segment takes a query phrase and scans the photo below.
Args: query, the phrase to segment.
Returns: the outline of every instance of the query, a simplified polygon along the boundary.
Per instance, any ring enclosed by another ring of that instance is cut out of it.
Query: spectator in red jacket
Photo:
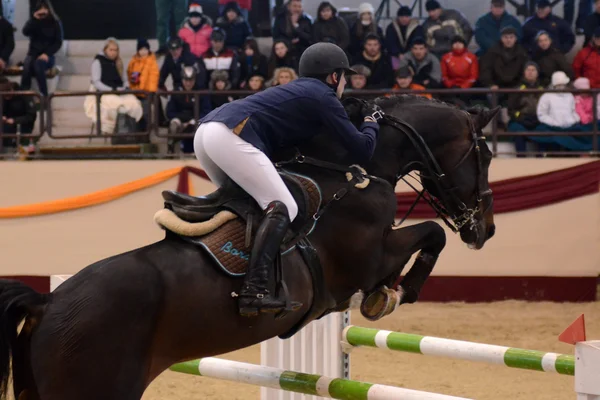
[[[461,88],[465,89],[470,88],[475,84],[479,76],[479,67],[477,57],[466,48],[466,40],[460,36],[455,36],[451,41],[452,51],[445,54],[442,58],[441,66],[442,72],[442,83],[447,88]]]
[[[589,79],[592,88],[600,88],[600,26],[594,32],[589,44],[578,52],[573,62],[573,69],[576,78],[585,77]]]
[[[189,8],[188,18],[181,29],[179,31],[178,36],[189,45],[190,52],[197,57],[201,57],[203,53],[207,51],[210,47],[210,38],[213,30],[212,25],[212,20],[207,16],[203,14],[202,6],[196,3],[192,3]]]

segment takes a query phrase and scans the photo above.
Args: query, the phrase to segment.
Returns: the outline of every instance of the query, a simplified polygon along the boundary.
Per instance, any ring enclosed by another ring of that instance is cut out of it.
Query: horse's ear
[[[468,110],[472,117],[473,121],[475,124],[476,131],[480,131],[497,115],[501,108],[502,107],[498,106],[490,110],[486,109],[477,109],[476,113],[471,111],[473,110]]]

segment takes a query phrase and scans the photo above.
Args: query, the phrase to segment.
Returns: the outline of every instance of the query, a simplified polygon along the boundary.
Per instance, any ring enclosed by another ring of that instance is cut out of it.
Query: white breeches
[[[264,153],[238,136],[223,124],[218,122],[209,122],[199,125],[194,138],[194,149],[197,158],[213,183],[220,187],[229,177],[255,199],[261,208],[265,210],[270,202],[277,200],[283,202],[287,207],[291,222],[297,216],[298,210],[297,204],[270,160]]]

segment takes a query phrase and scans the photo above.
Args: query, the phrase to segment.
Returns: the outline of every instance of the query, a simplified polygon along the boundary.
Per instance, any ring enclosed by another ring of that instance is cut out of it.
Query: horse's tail
[[[41,294],[21,282],[13,280],[0,280],[0,399],[5,399],[7,394],[10,371],[11,360],[12,356],[18,357],[19,352],[16,348],[17,344],[17,331],[19,326],[23,319],[30,315],[40,315],[43,307],[48,301],[48,295]],[[23,360],[18,360],[19,365]]]

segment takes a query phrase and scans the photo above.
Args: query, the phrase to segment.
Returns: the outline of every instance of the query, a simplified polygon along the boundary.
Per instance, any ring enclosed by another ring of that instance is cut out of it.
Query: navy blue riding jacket
[[[375,148],[379,125],[372,122],[364,122],[358,131],[351,122],[333,89],[319,80],[311,78],[301,78],[284,85],[273,87],[240,100],[225,104],[206,115],[200,122],[220,122],[236,132],[241,138],[250,143],[271,157],[276,150],[294,146],[317,135],[323,127],[340,141],[358,162],[368,161],[372,156]],[[246,123],[241,125],[247,119]]]

